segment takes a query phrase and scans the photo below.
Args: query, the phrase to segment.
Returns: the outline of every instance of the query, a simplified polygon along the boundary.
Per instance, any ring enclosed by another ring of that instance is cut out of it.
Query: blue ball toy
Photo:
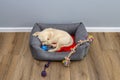
[[[48,46],[46,45],[42,45],[41,47],[44,51],[48,51]]]

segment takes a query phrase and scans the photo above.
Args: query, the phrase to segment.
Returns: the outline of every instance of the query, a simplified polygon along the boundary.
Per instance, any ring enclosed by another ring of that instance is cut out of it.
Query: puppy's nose
[[[45,44],[42,40],[42,45],[46,45]]]

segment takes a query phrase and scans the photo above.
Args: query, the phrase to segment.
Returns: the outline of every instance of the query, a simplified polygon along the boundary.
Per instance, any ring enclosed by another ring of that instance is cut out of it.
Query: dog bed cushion
[[[49,52],[45,51],[40,48],[41,44],[41,41],[36,37],[32,36],[32,34],[38,31],[41,31],[45,29],[46,28],[54,28],[66,31],[71,35],[74,35],[75,37],[75,41],[77,44],[77,41],[87,39],[85,38],[89,35],[88,34],[83,23],[81,21],[80,23],[64,24],[47,24],[39,23],[35,23],[33,28],[30,34],[30,42],[29,40],[30,48],[31,52],[33,57],[38,60],[47,60],[56,61],[60,61],[64,59],[64,57],[68,55],[70,51],[66,52]],[[87,54],[90,44],[88,43],[84,43],[84,44],[80,46],[77,48],[75,53],[71,56],[71,60],[79,60],[83,59],[86,54]]]

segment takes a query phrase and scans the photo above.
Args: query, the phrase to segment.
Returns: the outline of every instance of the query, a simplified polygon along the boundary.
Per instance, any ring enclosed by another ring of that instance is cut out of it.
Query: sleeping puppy
[[[44,30],[40,32],[35,32],[33,35],[33,36],[37,36],[39,38],[43,45],[49,45],[55,47],[52,49],[48,50],[48,52],[54,52],[60,50],[61,47],[65,47],[69,46],[73,44],[73,40],[71,36],[66,32],[62,30],[50,28],[48,28],[44,29]]]

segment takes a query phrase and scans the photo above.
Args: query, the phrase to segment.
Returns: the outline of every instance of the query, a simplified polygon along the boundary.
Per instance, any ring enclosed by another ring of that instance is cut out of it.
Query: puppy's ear
[[[37,36],[41,33],[40,32],[36,32],[32,35],[36,37]]]

